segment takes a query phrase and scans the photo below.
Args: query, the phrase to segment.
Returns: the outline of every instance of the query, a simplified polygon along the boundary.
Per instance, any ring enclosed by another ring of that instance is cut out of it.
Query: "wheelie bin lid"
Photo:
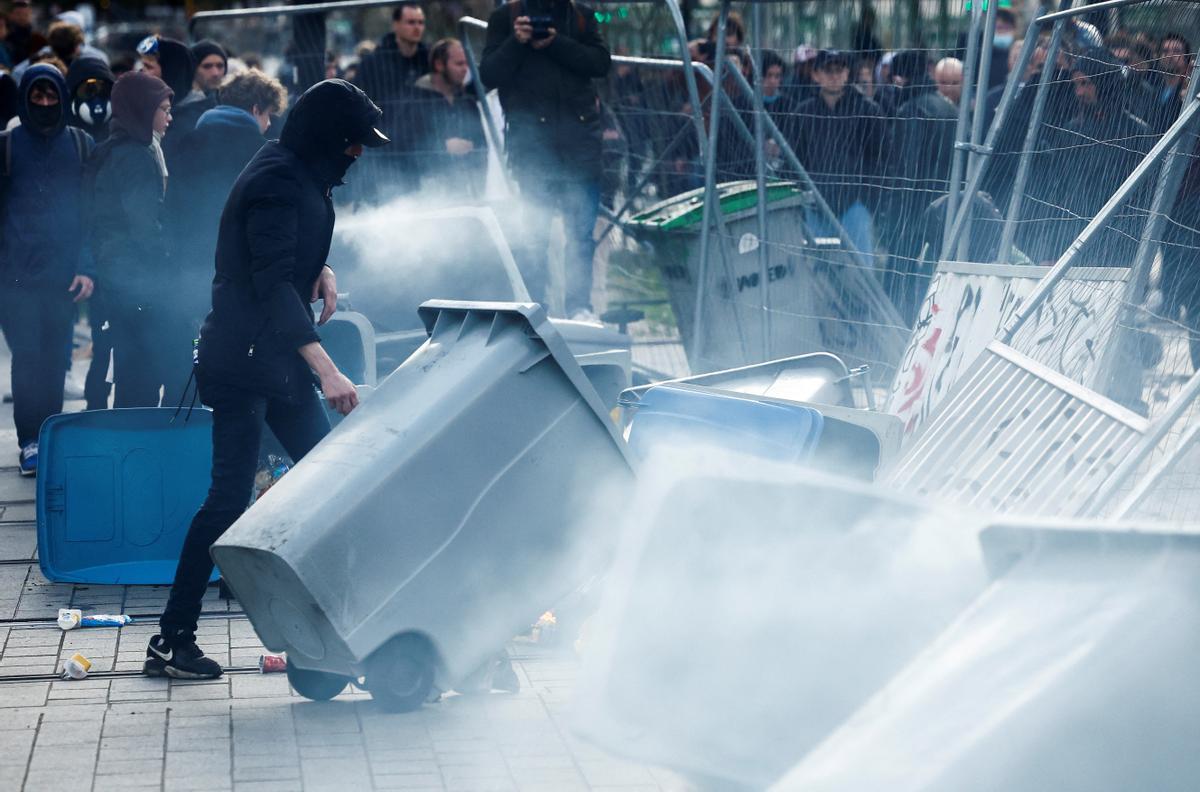
[[[631,226],[668,231],[698,231],[703,220],[704,188],[698,188],[667,199],[633,216],[627,224]],[[742,180],[717,185],[722,216],[728,221],[751,215],[757,207],[757,186],[754,180]],[[789,205],[803,204],[811,200],[802,186],[794,182],[774,182],[767,185],[767,202],[773,209],[782,208]]]
[[[503,316],[511,321],[523,323],[529,336],[540,339],[563,373],[581,395],[603,425],[629,465],[634,466],[634,459],[615,421],[564,340],[541,306],[535,303],[485,302],[476,301],[430,300],[421,304],[418,312],[431,342],[438,342],[440,332],[458,332],[467,314],[474,314],[485,320]]]

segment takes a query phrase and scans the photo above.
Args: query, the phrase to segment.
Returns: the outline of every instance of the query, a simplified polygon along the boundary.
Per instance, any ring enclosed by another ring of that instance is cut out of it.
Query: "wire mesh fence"
[[[1198,20],[1195,4],[1157,0],[1030,26],[1039,4],[1000,5],[991,30],[968,35],[983,13],[955,2],[881,2],[869,3],[730,4],[723,43],[717,41],[718,5],[697,7],[687,58],[711,70],[722,47],[724,76],[715,90],[699,72],[699,108],[694,107],[680,60],[684,47],[665,3],[603,3],[594,9],[598,29],[621,57],[598,87],[604,142],[601,202],[616,228],[600,224],[601,255],[618,254],[628,301],[671,299],[673,321],[692,346],[693,369],[701,370],[826,347],[876,368],[876,383],[890,385],[904,355],[903,337],[919,320],[939,260],[1038,266],[1058,259],[1181,111]],[[1016,349],[1033,359],[1149,415],[1169,401],[1190,369],[1194,335],[1186,261],[1197,245],[1193,208],[1195,137],[1187,137],[1176,159],[1188,161],[1178,199],[1155,203],[1158,172],[1151,173],[1081,252],[1071,267],[1128,268],[1148,254],[1145,279],[1066,278],[1010,339]],[[344,195],[364,204],[439,189],[458,201],[504,196],[503,119],[493,99],[468,84],[460,90],[470,154],[447,152],[447,127],[427,119],[443,112],[444,94],[421,95],[399,49],[369,87],[385,107],[400,145],[364,158]],[[309,14],[200,19],[192,34],[224,38],[300,88],[317,68],[363,82],[387,48],[394,7],[346,7]],[[741,182],[744,202],[766,198],[770,220],[710,218],[711,244],[700,261],[702,242],[646,247],[646,213],[671,198],[700,203],[709,159],[716,183]],[[427,6],[429,31],[465,39],[467,54],[478,63],[491,6]],[[963,244],[945,248],[956,156],[964,183],[975,174],[980,191],[965,202]],[[985,132],[995,125],[992,150],[954,143],[973,132],[972,103]],[[962,64],[977,39],[983,80],[971,81]],[[1139,385],[1117,394],[1113,371],[1127,381],[1131,360],[1140,365]],[[1162,220],[1161,242],[1146,255],[1141,241],[1156,218]],[[773,191],[758,197],[753,182],[759,158]],[[999,114],[1005,80],[1014,83],[1010,106]],[[749,87],[761,75],[763,114]],[[478,22],[463,26],[462,11],[473,12]]]

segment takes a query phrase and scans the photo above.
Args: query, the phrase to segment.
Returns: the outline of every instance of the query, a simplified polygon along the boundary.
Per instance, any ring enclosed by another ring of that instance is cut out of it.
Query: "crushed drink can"
[[[91,662],[84,656],[80,653],[76,653],[64,663],[63,679],[68,679],[81,680],[86,678],[91,667]]]
[[[111,614],[97,614],[91,615],[83,616],[80,622],[80,626],[85,627],[121,627],[131,623],[135,620],[132,617],[124,614],[113,615]]]
[[[264,674],[285,672],[287,668],[286,658],[282,656],[272,655],[261,655],[259,662],[260,672]]]
[[[60,628],[65,631],[73,629],[79,626],[83,618],[82,611],[78,609],[59,608],[57,622]]]

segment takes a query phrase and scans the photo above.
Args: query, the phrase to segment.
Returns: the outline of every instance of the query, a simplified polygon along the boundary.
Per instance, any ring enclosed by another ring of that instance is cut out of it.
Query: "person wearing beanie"
[[[102,284],[112,337],[114,364],[114,407],[154,407],[160,404],[160,391],[165,385],[167,402],[182,390],[186,382],[168,382],[173,357],[190,355],[189,349],[164,349],[161,340],[175,337],[170,330],[175,317],[171,297],[172,280],[160,214],[168,176],[160,144],[161,137],[170,124],[172,91],[163,81],[144,72],[129,72],[118,78],[111,95],[112,118],[109,138],[98,146],[88,166],[93,250]]]
[[[171,43],[183,49],[183,53],[171,56],[172,65],[177,59],[180,65],[172,68],[170,79],[164,74],[164,79],[175,93],[172,124],[163,141],[163,149],[168,168],[178,166],[179,149],[183,140],[195,127],[201,115],[217,105],[216,90],[224,77],[226,61],[224,51],[213,42],[205,40],[188,49],[178,42]],[[206,61],[207,65],[202,67],[201,60]],[[210,78],[215,77],[215,84]]]
[[[18,87],[20,126],[0,135],[0,151],[7,151],[0,186],[0,325],[11,352],[13,407],[19,449],[19,472],[25,476],[36,475],[38,433],[43,420],[62,410],[64,384],[76,302],[86,299],[92,294],[94,276],[83,227],[83,165],[93,146],[87,133],[67,127],[66,83],[58,69],[45,64],[35,64],[26,71]]]
[[[220,87],[227,73],[228,57],[223,47],[214,41],[205,39],[198,42],[189,49],[195,68],[193,79],[193,90],[197,90],[209,96],[214,96]]]
[[[214,566],[208,549],[243,512],[250,500],[264,426],[268,426],[296,463],[329,431],[329,420],[313,385],[319,385],[327,404],[347,415],[357,404],[356,388],[337,368],[320,343],[309,303],[324,300],[319,325],[329,319],[336,306],[336,281],[325,261],[332,240],[334,210],[331,193],[363,150],[390,142],[378,129],[383,113],[360,89],[338,78],[319,82],[303,94],[291,110],[278,142],[267,142],[244,169],[230,191],[220,222],[211,293],[213,306],[202,328],[197,353],[196,378],[200,400],[213,410],[213,461],[211,487],[188,532],[158,634],[150,639],[142,672],[148,675],[195,679],[221,676],[221,666],[198,649],[195,636],[203,595]]]

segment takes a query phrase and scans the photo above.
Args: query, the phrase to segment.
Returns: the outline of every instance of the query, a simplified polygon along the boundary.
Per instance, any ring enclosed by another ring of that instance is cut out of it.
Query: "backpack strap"
[[[68,126],[67,128],[73,139],[79,159],[81,164],[86,163],[89,155],[87,140],[84,131],[78,127]]]
[[[11,130],[0,131],[0,135],[4,140],[3,170],[0,174],[6,179],[10,177],[12,172],[12,137]]]

